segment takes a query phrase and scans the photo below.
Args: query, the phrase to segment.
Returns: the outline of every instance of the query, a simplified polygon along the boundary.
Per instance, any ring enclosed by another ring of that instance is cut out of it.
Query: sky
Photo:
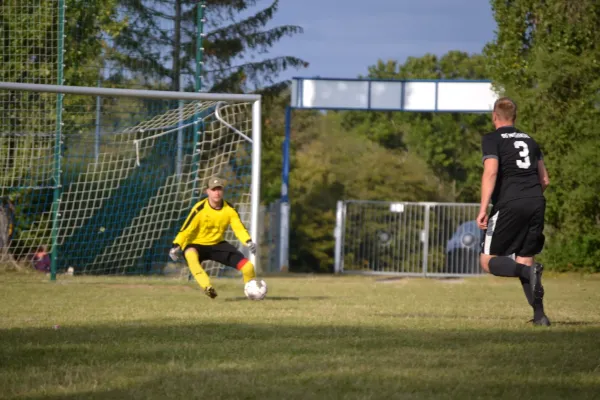
[[[291,55],[301,58],[310,63],[308,68],[297,70],[288,70],[280,76],[280,80],[289,79],[295,76],[310,77],[356,78],[360,75],[366,75],[368,67],[377,63],[379,59],[403,62],[410,56],[418,57],[428,53],[442,55],[451,50],[460,50],[471,54],[481,52],[485,44],[494,38],[496,27],[489,0],[280,0],[279,9],[269,26],[284,25],[299,25],[304,29],[304,33],[280,40],[270,51],[270,56]],[[270,5],[272,0],[257,0],[257,8]]]

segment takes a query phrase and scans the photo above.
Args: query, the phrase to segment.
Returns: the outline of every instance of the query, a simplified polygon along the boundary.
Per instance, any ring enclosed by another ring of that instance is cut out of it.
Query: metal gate
[[[261,273],[271,273],[280,272],[281,255],[279,238],[281,234],[281,211],[280,202],[277,201],[265,206],[261,206],[259,218],[260,228],[260,237],[257,239],[259,244],[258,261],[258,268]]]
[[[479,264],[480,246],[483,232],[477,227],[476,220],[479,204],[470,203],[390,202],[349,200],[338,202],[336,224],[335,272],[346,273],[395,274],[415,276],[454,276],[477,275],[482,273]]]

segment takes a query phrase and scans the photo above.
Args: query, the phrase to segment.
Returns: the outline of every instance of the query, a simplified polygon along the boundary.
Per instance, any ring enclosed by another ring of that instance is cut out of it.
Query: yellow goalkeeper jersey
[[[183,250],[190,244],[207,245],[214,245],[224,240],[224,233],[230,225],[234,233],[240,242],[245,243],[251,239],[236,210],[230,204],[223,200],[223,205],[221,209],[215,209],[211,207],[208,199],[204,199],[195,204],[185,221],[180,231],[173,242]]]

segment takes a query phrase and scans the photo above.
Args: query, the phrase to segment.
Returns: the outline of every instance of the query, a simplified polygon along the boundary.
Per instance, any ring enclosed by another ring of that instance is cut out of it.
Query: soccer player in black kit
[[[544,244],[544,227],[545,199],[543,193],[549,184],[548,174],[545,167],[541,150],[534,139],[514,126],[517,114],[516,104],[510,98],[502,97],[495,102],[492,117],[496,130],[485,135],[482,140],[482,146],[484,170],[482,177],[481,202],[477,222],[479,227],[485,231],[480,262],[483,269],[496,276],[519,278],[528,301],[533,309],[533,321],[535,325],[549,326],[550,322],[545,314],[543,304],[544,290],[541,282],[543,266],[534,260],[534,256],[540,253]],[[486,212],[491,202],[493,206],[489,218]],[[514,253],[515,259],[511,258]]]

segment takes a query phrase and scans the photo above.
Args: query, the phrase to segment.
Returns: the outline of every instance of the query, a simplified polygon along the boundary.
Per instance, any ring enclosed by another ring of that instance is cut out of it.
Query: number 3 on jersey
[[[515,161],[518,167],[522,169],[526,169],[530,167],[531,165],[530,159],[529,156],[529,149],[527,143],[526,143],[522,141],[515,141],[514,143],[514,147],[518,149],[522,149],[519,153],[519,155],[523,158]]]

